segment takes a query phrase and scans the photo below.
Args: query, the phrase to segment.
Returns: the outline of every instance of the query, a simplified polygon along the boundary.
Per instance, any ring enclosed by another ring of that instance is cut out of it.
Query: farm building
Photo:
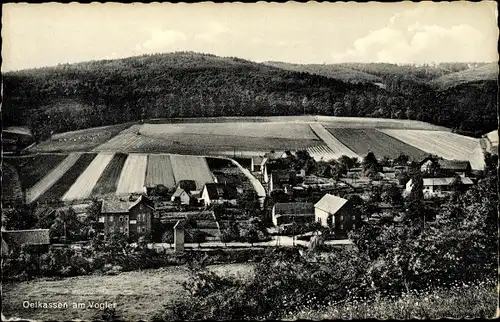
[[[265,153],[264,158],[268,160],[277,160],[283,158],[285,158],[289,156],[289,151],[288,153],[284,151],[270,151],[272,152]]]
[[[277,203],[273,206],[272,211],[272,221],[275,226],[278,226],[284,224],[288,224],[294,222],[300,223],[309,222],[314,222],[314,204],[306,202],[294,202],[292,203]]]
[[[450,176],[455,174],[464,177],[470,175],[471,171],[471,165],[469,161],[439,159],[437,162],[439,166],[440,171],[445,174]],[[432,168],[433,160],[428,158],[421,163],[421,172],[429,172]]]
[[[101,214],[99,218],[99,223],[98,228],[105,239],[113,233],[120,233],[124,234],[132,240],[136,240],[141,236],[151,233],[153,208],[152,204],[145,196],[140,196],[136,199],[131,198],[127,199],[123,198],[118,198],[103,200],[101,208]]]
[[[207,183],[203,188],[201,194],[201,198],[204,202],[205,206],[208,206],[212,204],[223,204],[228,203],[233,205],[237,205],[237,198],[238,194],[236,188],[230,185],[219,183]]]
[[[49,229],[33,229],[29,230],[18,230],[2,231],[2,253],[4,246],[4,241],[7,248],[6,251],[19,248],[23,246],[22,245],[35,247],[41,251],[47,251],[50,244],[50,240]]]
[[[191,196],[189,192],[179,187],[178,187],[174,193],[171,198],[171,201],[174,202],[178,203],[181,205],[189,205],[191,200]]]
[[[356,224],[360,222],[360,214],[354,210],[350,201],[340,197],[329,194],[325,194],[314,206],[315,210],[315,220],[325,227],[332,227],[339,231],[346,231],[352,229]]]
[[[423,178],[423,191],[425,197],[440,196],[446,195],[452,192],[453,182],[454,184],[455,177],[449,177],[445,178]],[[461,177],[461,185],[465,188],[474,184],[471,179],[466,177]],[[405,189],[406,193],[410,193],[414,184],[411,178],[407,183]]]

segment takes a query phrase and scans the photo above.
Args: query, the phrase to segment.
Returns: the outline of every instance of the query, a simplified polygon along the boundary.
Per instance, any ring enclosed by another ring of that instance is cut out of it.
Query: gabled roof
[[[455,179],[454,177],[449,177],[447,178],[424,178],[423,181],[423,185],[426,186],[448,186],[452,184]],[[460,178],[462,182],[462,184],[467,185],[472,185],[473,183],[470,178],[464,177],[465,178]]]
[[[227,200],[236,199],[237,197],[237,189],[232,186],[220,183],[206,183],[204,189],[206,189],[211,200],[212,199],[219,199],[221,198]]]
[[[172,198],[180,197],[183,193],[187,193],[189,196],[189,192],[188,192],[185,190],[179,187],[178,187],[172,196]]]
[[[2,231],[2,238],[4,238],[8,245],[15,245],[19,246],[26,245],[50,245],[50,240],[49,229],[34,229],[30,230],[20,230]]]
[[[269,152],[264,155],[264,157],[270,160],[280,159],[286,153],[283,151],[279,151],[275,152]]]
[[[328,194],[325,194],[314,206],[314,207],[329,213],[334,214],[338,211],[345,205],[348,200],[340,197]]]
[[[314,214],[314,205],[313,203],[303,202],[293,202],[291,203],[276,203],[274,206],[275,214],[278,215],[288,215],[295,214],[293,215],[306,214]]]
[[[469,161],[451,160],[441,159],[437,162],[439,163],[441,169],[448,170],[466,170],[471,167],[470,166],[470,162]]]
[[[101,207],[101,213],[127,213],[135,206],[147,199],[141,195],[134,201],[130,201],[129,199],[115,198],[111,199],[103,200]],[[149,204],[148,207],[152,208]]]

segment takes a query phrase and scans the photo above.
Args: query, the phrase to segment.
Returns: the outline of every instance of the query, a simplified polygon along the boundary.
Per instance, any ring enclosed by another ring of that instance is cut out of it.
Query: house
[[[114,233],[121,233],[125,235],[131,240],[138,240],[139,237],[151,233],[152,227],[152,216],[154,208],[149,199],[142,195],[136,198],[115,198],[102,201],[101,210],[101,214],[99,218],[98,229],[105,238]]]
[[[181,205],[189,205],[191,200],[191,196],[190,193],[183,189],[179,187],[178,187],[174,193],[171,198],[171,201],[174,202],[178,203]]]
[[[425,158],[421,164],[421,168],[420,168],[422,172],[427,172],[431,171],[433,162],[437,162],[439,167],[440,171],[445,175],[451,176],[456,174],[462,177],[465,177],[471,174],[471,165],[469,161],[453,160],[439,159],[434,161],[430,158]]]
[[[201,194],[201,198],[206,206],[213,204],[223,204],[228,203],[233,205],[237,205],[237,198],[238,194],[236,189],[233,186],[220,183],[207,183],[203,188]]]
[[[251,158],[251,163],[250,168],[251,172],[254,172],[263,173],[264,171],[265,166],[268,159],[266,157],[260,156],[255,156]]]
[[[340,197],[329,194],[325,194],[314,206],[315,210],[315,221],[320,223],[323,227],[332,227],[338,231],[346,231],[352,229],[356,224],[360,222],[360,214],[354,210],[350,201]]]
[[[288,157],[289,155],[288,153],[284,151],[280,151],[276,152],[277,151],[270,151],[272,152],[265,153],[264,158],[268,160],[277,160],[279,159]]]
[[[449,177],[445,178],[423,178],[423,192],[425,197],[439,196],[446,195],[452,192],[452,188],[455,178],[456,177]],[[467,177],[461,177],[461,186],[467,187],[473,185],[473,183],[471,179]],[[411,178],[406,185],[405,192],[410,193],[414,184]]]
[[[314,222],[314,204],[306,202],[293,202],[291,203],[277,203],[273,206],[272,211],[272,221],[275,226],[278,226],[284,224],[288,224],[294,222],[302,223],[307,222]]]
[[[2,231],[2,254],[4,251],[3,249],[5,245],[7,247],[6,251],[14,249],[18,249],[24,246],[30,246],[35,247],[42,252],[47,251],[50,244],[50,238],[49,229],[32,229],[30,230],[18,230]]]

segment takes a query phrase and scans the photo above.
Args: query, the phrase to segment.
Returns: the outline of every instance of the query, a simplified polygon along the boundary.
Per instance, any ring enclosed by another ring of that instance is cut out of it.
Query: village
[[[158,251],[181,253],[188,250],[202,250],[222,248],[244,249],[258,247],[294,246],[311,247],[313,240],[335,247],[350,247],[349,233],[365,224],[372,225],[388,222],[400,225],[408,211],[406,205],[417,180],[429,209],[446,199],[455,191],[465,191],[473,185],[481,171],[472,171],[469,161],[447,160],[430,155],[417,163],[404,154],[393,160],[386,158],[379,159],[371,152],[362,160],[352,157],[342,156],[339,160],[316,161],[305,151],[273,151],[257,156],[233,159],[211,158],[209,162],[212,170],[213,182],[207,182],[198,190],[195,180],[180,180],[176,189],[169,189],[161,184],[144,186],[142,193],[66,202],[43,202],[30,206],[37,219],[53,221],[49,229],[7,230],[2,226],[2,252],[6,254],[11,250],[26,245],[38,247],[46,251],[51,247],[84,247],[94,238],[108,240],[117,234],[130,243],[145,242]],[[266,191],[264,196],[257,194],[256,187]],[[436,215],[428,211],[428,220],[434,220]],[[5,203],[4,214],[9,214],[9,204]],[[11,209],[20,205],[12,204]]]

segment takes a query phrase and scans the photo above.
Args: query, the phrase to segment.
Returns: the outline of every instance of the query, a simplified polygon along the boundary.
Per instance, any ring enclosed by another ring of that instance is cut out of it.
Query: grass
[[[112,193],[116,191],[119,178],[120,178],[121,171],[126,160],[128,155],[121,153],[116,153],[113,158],[108,164],[102,173],[96,184],[93,189],[91,195],[104,195]]]
[[[334,128],[328,128],[329,132],[345,145],[359,155],[364,156],[370,151],[374,153],[377,157],[381,158],[386,156],[392,159],[397,157],[401,154],[407,155],[414,159],[419,160],[427,156],[427,153],[415,147],[400,141],[386,134],[375,129]]]
[[[96,302],[112,302],[117,304],[116,310],[118,314],[128,321],[148,320],[155,313],[162,309],[164,304],[172,303],[173,300],[187,295],[180,285],[188,278],[187,269],[183,266],[174,266],[158,269],[152,269],[140,271],[126,272],[113,276],[106,275],[102,276],[97,275],[83,276],[53,280],[43,279],[27,282],[2,284],[2,314],[8,318],[13,317],[20,317],[27,319],[64,321],[74,319],[91,320],[98,309],[73,309],[70,304],[68,309],[53,310],[45,309],[26,309],[22,307],[23,300],[66,303],[95,301]],[[227,274],[235,276],[242,272],[244,278],[252,272],[252,267],[248,264],[226,264],[210,266],[210,269],[219,274]]]
[[[86,153],[81,156],[71,168],[66,171],[62,177],[50,188],[43,194],[39,197],[38,201],[44,201],[57,199],[58,201],[66,192],[71,186],[92,161],[95,157],[97,153]]]
[[[495,317],[498,300],[496,286],[491,283],[476,283],[478,284],[457,286],[447,289],[437,289],[432,291],[417,293],[416,291],[404,294],[400,297],[379,297],[369,300],[355,298],[347,302],[319,309],[305,309],[297,314],[291,314],[288,319],[306,319],[310,320],[333,319],[425,319],[452,318],[490,318]]]
[[[17,169],[21,183],[22,188],[25,189],[31,188],[68,156],[65,154],[38,154],[36,155],[27,157],[7,158],[4,160],[13,165]]]

